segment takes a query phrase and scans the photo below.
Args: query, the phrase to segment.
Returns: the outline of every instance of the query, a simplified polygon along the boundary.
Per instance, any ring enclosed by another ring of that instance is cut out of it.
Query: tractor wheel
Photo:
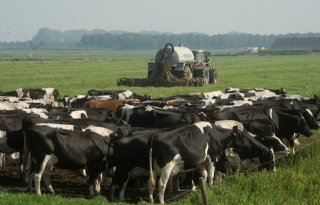
[[[204,69],[203,74],[203,78],[208,85],[209,82],[209,70],[208,69]]]
[[[196,69],[195,68],[193,77],[195,78],[198,77],[204,79],[205,82],[208,83],[209,83],[209,72],[208,68],[204,68],[206,69]]]
[[[216,83],[217,81],[217,74],[214,69],[210,69],[209,72],[209,83]]]

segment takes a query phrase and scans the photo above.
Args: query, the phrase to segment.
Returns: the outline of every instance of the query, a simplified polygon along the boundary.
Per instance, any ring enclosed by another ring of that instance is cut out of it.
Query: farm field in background
[[[28,59],[27,52],[19,51],[10,53],[0,52],[0,91],[10,91],[21,87],[28,88],[55,87],[60,91],[61,98],[65,95],[73,96],[86,93],[89,89],[106,90],[123,90],[128,89],[139,94],[146,94],[155,98],[178,94],[185,94],[199,92],[219,90],[223,91],[228,87],[253,88],[279,88],[284,87],[289,94],[296,94],[311,98],[315,94],[320,94],[320,57],[316,55],[286,56],[248,56],[220,57],[214,58],[214,65],[218,73],[218,83],[199,87],[131,87],[117,86],[117,79],[124,77],[133,78],[147,78],[147,62],[154,57],[155,52],[142,52],[138,54],[131,52],[89,52],[85,51],[51,52],[40,52],[32,55],[32,59]],[[237,177],[230,177],[222,183],[208,189],[209,204],[320,204],[320,179],[319,175],[320,165],[320,132],[316,131],[309,142],[314,144],[305,146],[295,155],[277,161],[277,173],[264,172],[252,173]],[[57,196],[48,196],[38,197],[33,194],[19,193],[9,193],[4,190],[0,194],[0,204],[89,204],[109,204],[102,196],[91,200],[74,198],[65,198]],[[200,192],[190,194],[184,198],[172,203],[190,205],[202,204]],[[303,136],[300,141],[307,140]]]
[[[99,89],[129,89],[140,94],[146,94],[156,97],[162,97],[175,94],[219,90],[223,90],[227,87],[253,88],[257,87],[272,88],[277,88],[284,87],[288,93],[309,96],[320,93],[319,79],[320,59],[318,55],[298,56],[254,56],[220,57],[214,58],[214,64],[218,73],[218,84],[211,84],[201,87],[176,87],[172,88],[158,87],[122,87],[117,86],[117,79],[124,77],[133,78],[147,78],[147,64],[150,59],[142,56],[126,53],[124,54],[125,58],[118,53],[113,53],[105,52],[104,54],[108,56],[103,59],[99,59],[90,58],[90,56],[102,56],[102,53],[94,54],[79,54],[72,52],[67,52],[64,56],[60,53],[50,53],[39,57],[32,55],[36,60],[1,60],[1,52],[0,55],[0,91],[7,91],[22,87],[54,87],[59,89],[61,96],[68,95],[86,94],[87,90],[92,88]],[[76,57],[81,55],[81,59]]]

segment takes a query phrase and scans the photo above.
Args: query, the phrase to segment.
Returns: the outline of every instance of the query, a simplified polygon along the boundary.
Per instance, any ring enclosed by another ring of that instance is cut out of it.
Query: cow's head
[[[266,169],[272,171],[276,171],[275,164],[275,157],[273,149],[269,149],[269,152],[267,152],[263,154],[260,157],[259,155],[260,167],[262,169]]]
[[[269,170],[275,170],[275,161],[274,154],[273,150],[268,148],[246,132],[243,132],[239,130],[237,126],[233,127],[234,138],[233,142],[232,147],[236,148],[236,149],[240,155],[241,157],[241,155],[245,158],[251,158],[258,157],[260,161],[261,165],[261,168],[265,168]]]
[[[311,137],[313,133],[312,132],[306,120],[303,116],[299,116],[296,118],[297,122],[296,133],[299,133],[307,137]]]
[[[273,92],[277,95],[285,95],[287,93],[285,89],[283,88],[279,88],[281,89],[271,89],[269,90]]]
[[[52,92],[53,98],[54,96],[54,101],[57,102],[60,97],[59,91],[56,89],[55,88]]]
[[[289,149],[278,137],[273,134],[273,135],[270,136],[260,135],[255,136],[256,139],[264,145],[269,148],[272,149],[275,153],[280,154],[288,155],[290,150]]]
[[[63,106],[64,107],[69,107],[70,103],[70,97],[68,96],[64,96],[64,97],[60,99],[60,98],[57,100],[59,104],[60,102]]]
[[[295,112],[295,111],[292,113],[287,113],[279,112],[279,117],[282,121],[282,122],[279,126],[279,128],[276,133],[278,137],[285,138],[289,141],[291,141],[292,136],[296,133],[301,134],[307,137],[309,137],[313,134],[305,118],[303,117],[301,112]]]
[[[320,105],[320,96],[315,94],[313,100],[314,98],[314,102],[316,105]]]
[[[316,130],[320,128],[320,127],[315,117],[310,110],[311,109],[305,109],[307,110],[303,111],[303,116],[305,119],[310,129],[316,129]]]

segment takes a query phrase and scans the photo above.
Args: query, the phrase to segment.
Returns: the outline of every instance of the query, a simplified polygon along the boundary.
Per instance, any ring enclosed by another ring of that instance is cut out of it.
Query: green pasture
[[[156,98],[176,94],[200,92],[218,90],[223,90],[227,87],[256,88],[256,87],[271,88],[279,88],[283,87],[291,94],[297,94],[305,96],[311,96],[314,94],[320,94],[320,86],[318,86],[320,74],[320,57],[316,55],[302,56],[254,56],[220,57],[214,58],[214,65],[218,72],[218,84],[211,84],[201,87],[176,87],[172,88],[162,87],[122,87],[117,86],[117,79],[124,77],[133,78],[146,78],[147,74],[147,64],[150,58],[144,58],[140,55],[136,55],[128,53],[124,53],[125,58],[118,53],[110,52],[99,52],[89,55],[85,51],[78,53],[70,52],[39,54],[40,58],[34,54],[32,59],[26,59],[18,60],[3,56],[4,54],[0,52],[0,91],[8,91],[23,87],[27,88],[52,87],[59,89],[61,96],[66,95],[72,96],[80,94],[85,94],[89,89],[122,90],[129,89],[140,94],[147,94]],[[102,56],[103,53],[107,56],[103,58],[90,58],[90,56]],[[150,57],[150,52],[145,54]]]
[[[133,78],[147,78],[147,63],[154,53],[148,52],[137,54],[133,52],[111,52],[74,51],[70,52],[54,51],[33,54],[31,59],[26,57],[27,52],[0,52],[0,91],[10,91],[21,87],[28,88],[55,87],[59,90],[61,96],[67,95],[72,96],[86,93],[89,89],[108,90],[124,90],[129,89],[140,94],[147,94],[155,98],[178,94],[183,94],[219,90],[223,91],[228,87],[253,88],[279,88],[284,87],[288,93],[311,97],[315,94],[320,94],[320,57],[316,55],[292,56],[248,56],[220,57],[214,58],[214,64],[218,73],[218,83],[199,87],[129,87],[117,86],[117,79],[124,77]],[[265,205],[274,204],[320,204],[320,131],[315,131],[311,139],[312,144],[307,146],[302,145],[296,155],[277,160],[277,172],[263,172],[245,174],[238,177],[229,177],[222,183],[208,188],[209,204],[252,205],[261,204]],[[46,195],[41,197],[25,193],[9,193],[4,190],[0,192],[0,204],[71,204],[109,204],[102,196],[91,200]],[[181,205],[191,205],[202,204],[200,192],[196,192],[176,201],[169,202],[170,204]]]

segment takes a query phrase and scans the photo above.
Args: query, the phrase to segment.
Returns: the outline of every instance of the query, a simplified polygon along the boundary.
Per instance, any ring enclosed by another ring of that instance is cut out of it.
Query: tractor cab
[[[210,54],[209,52],[203,49],[198,49],[196,50],[192,50],[192,51],[194,55],[194,61],[195,59],[194,67],[203,67],[205,66],[210,67],[211,65],[209,56]]]

